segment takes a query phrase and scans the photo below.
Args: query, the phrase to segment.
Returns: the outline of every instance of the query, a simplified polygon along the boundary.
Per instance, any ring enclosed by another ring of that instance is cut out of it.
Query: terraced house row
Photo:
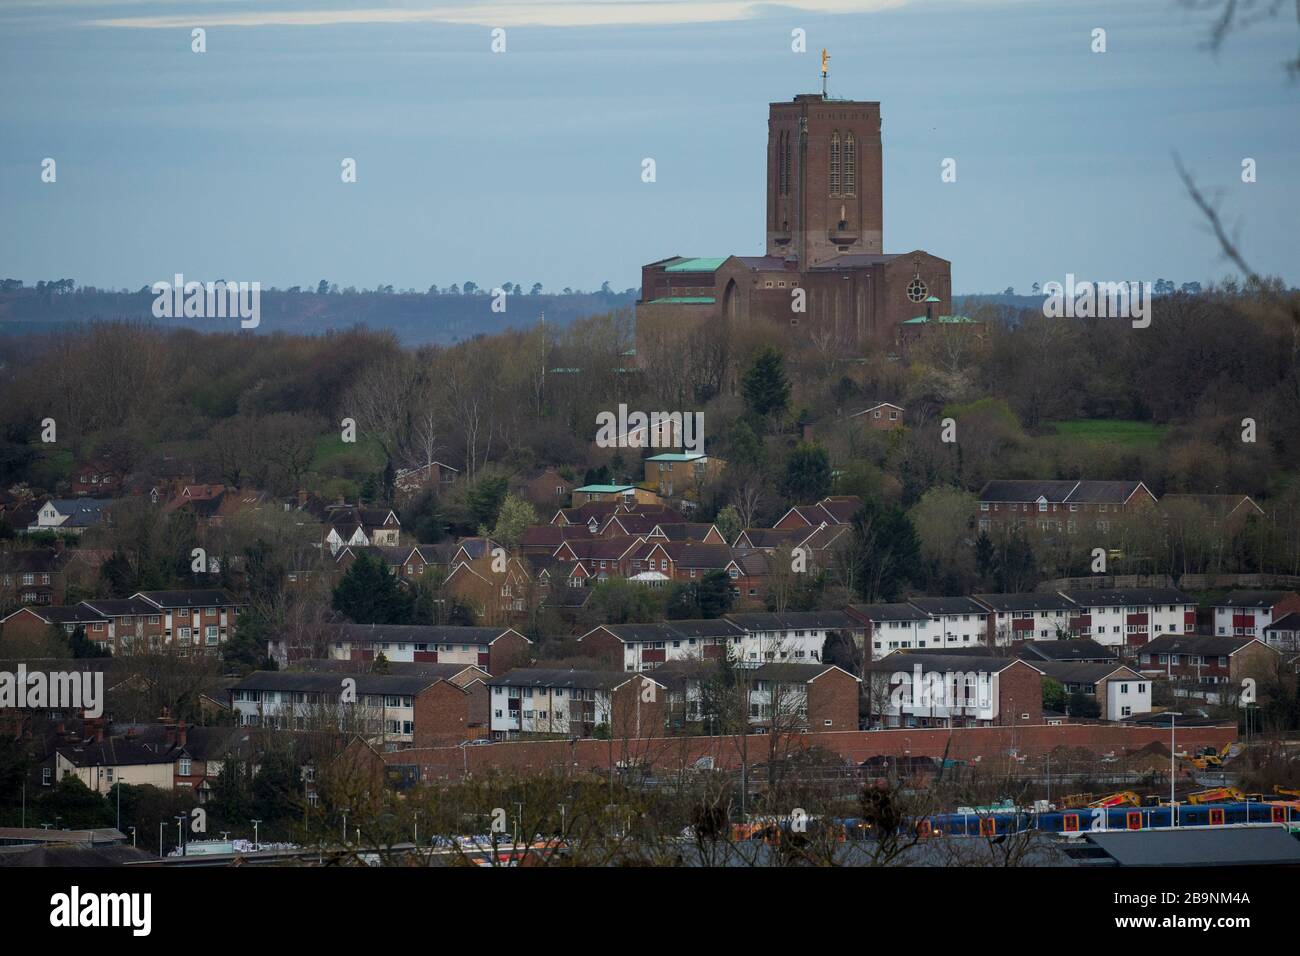
[[[238,617],[246,605],[222,589],[197,589],[193,590],[142,591],[121,599],[92,599],[73,605],[26,606],[0,620],[6,634],[38,635],[55,626],[71,634],[81,627],[89,639],[114,654],[166,650],[175,650],[182,656],[219,653],[221,647],[233,636]]]
[[[845,610],[867,626],[872,658],[880,658],[893,651],[939,647],[955,648],[1084,637],[1110,647],[1137,648],[1160,636],[1195,633],[1197,605],[1194,599],[1174,589],[1135,588],[1122,590],[1093,589],[1013,594],[978,594],[967,597],[917,598],[899,604],[852,605]]]

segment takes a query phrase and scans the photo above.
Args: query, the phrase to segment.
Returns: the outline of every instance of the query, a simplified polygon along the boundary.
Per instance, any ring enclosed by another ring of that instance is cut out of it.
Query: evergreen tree
[[[380,559],[362,551],[333,590],[332,607],[358,624],[409,624],[413,608],[412,595],[396,579]]]
[[[744,376],[742,383],[742,392],[746,406],[752,413],[762,418],[779,417],[788,409],[791,389],[784,370],[782,354],[769,345],[756,356],[754,363]]]
[[[830,493],[832,480],[829,458],[826,449],[816,444],[799,442],[788,460],[786,473],[782,482],[782,494],[793,503],[817,501]]]

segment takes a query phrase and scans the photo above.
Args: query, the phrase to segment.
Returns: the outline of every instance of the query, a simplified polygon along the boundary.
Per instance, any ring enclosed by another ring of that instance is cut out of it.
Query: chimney
[[[102,744],[104,739],[105,725],[103,718],[95,720],[95,737],[96,743]]]
[[[185,723],[183,720],[178,723],[177,738],[177,746],[184,748],[187,742],[187,728]]]

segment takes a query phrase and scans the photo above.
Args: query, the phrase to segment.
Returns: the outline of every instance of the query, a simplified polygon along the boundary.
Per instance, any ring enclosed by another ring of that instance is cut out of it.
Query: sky
[[[638,286],[640,265],[666,257],[762,254],[767,104],[819,89],[819,50],[830,49],[830,93],[883,104],[885,251],[924,249],[951,261],[955,293],[979,293],[1066,279],[1208,281],[1232,271],[1176,176],[1175,152],[1215,198],[1253,268],[1300,285],[1296,227],[1300,218],[1300,89],[1282,66],[1300,47],[1300,26],[1285,17],[1231,37],[1217,56],[1205,49],[1210,19],[1171,0],[803,0],[777,4],[725,0],[621,2],[306,0],[5,0],[0,10],[0,276],[130,289],[171,277],[260,281],[265,288],[331,282],[359,288],[542,282],[546,289]],[[206,29],[206,53],[192,52],[191,28]],[[357,182],[341,182],[343,159],[356,160]],[[943,159],[956,159],[957,182],[941,181]],[[1092,53],[1094,27],[1106,29],[1106,53]],[[1241,163],[1254,158],[1258,181],[1242,183]],[[41,182],[44,159],[55,159],[56,182]],[[805,30],[807,53],[791,50],[795,29]],[[505,29],[505,53],[491,51],[496,28]],[[642,182],[645,158],[655,159],[655,182]]]

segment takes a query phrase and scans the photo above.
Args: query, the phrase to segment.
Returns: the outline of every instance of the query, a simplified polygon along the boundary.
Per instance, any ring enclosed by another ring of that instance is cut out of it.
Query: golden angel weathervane
[[[827,92],[827,81],[830,56],[824,47],[821,51],[821,76],[823,80],[823,97]]]

